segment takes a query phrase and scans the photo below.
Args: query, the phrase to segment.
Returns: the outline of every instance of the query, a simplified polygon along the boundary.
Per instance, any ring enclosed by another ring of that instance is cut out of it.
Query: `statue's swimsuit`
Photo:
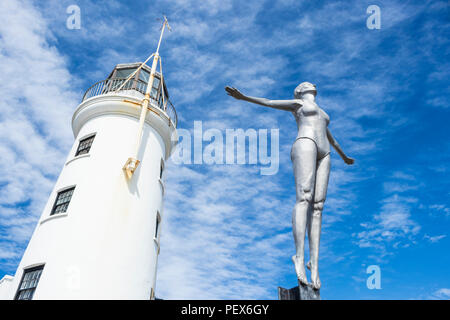
[[[296,119],[298,127],[298,134],[294,144],[298,142],[301,139],[310,139],[315,143],[317,150],[317,161],[327,156],[330,152],[330,146],[327,135],[327,127],[330,121],[329,117],[315,102],[303,101],[302,106],[295,111],[293,113]]]

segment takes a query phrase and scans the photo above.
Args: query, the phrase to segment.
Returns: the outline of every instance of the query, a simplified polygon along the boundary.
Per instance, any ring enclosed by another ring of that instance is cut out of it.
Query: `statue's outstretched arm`
[[[351,158],[346,155],[343,151],[338,143],[334,138],[331,133],[329,129],[327,127],[327,137],[330,143],[341,157],[344,161],[346,163],[350,165],[354,163],[354,159]]]
[[[301,104],[299,100],[271,100],[264,98],[253,97],[247,96],[241,93],[238,89],[231,87],[226,86],[225,89],[229,95],[235,98],[235,99],[242,100],[261,105],[277,109],[288,111],[294,111],[301,107]]]

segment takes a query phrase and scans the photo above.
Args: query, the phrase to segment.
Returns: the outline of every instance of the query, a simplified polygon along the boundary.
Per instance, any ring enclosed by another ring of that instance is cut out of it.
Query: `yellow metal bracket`
[[[125,102],[137,105],[142,106],[142,103],[144,102],[137,102],[125,99],[122,101]]]
[[[128,178],[132,178],[131,177],[137,168],[140,162],[139,160],[129,157],[122,169],[124,170]]]
[[[142,106],[145,99],[144,97],[144,100],[140,102],[137,102],[125,99],[121,101],[125,102],[140,106]],[[156,114],[156,115],[161,116],[161,114],[149,106],[148,108],[147,106],[147,110],[151,111]]]

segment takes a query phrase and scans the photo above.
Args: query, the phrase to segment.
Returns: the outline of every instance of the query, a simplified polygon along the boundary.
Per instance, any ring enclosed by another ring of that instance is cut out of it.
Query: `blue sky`
[[[296,86],[305,80],[316,84],[318,89],[317,103],[331,116],[330,129],[346,153],[357,160],[353,167],[346,166],[336,153],[332,153],[332,172],[324,212],[320,260],[321,294],[324,299],[450,299],[449,175],[450,144],[448,139],[449,57],[450,8],[445,1],[234,1],[223,0],[191,1],[48,1],[44,2],[1,0],[0,8],[0,276],[14,273],[73,141],[70,125],[71,116],[86,89],[97,81],[105,79],[116,63],[142,61],[156,48],[161,14],[168,16],[173,32],[166,34],[160,51],[171,100],[177,109],[180,128],[193,131],[194,121],[202,121],[204,129],[280,129],[280,169],[276,175],[261,176],[258,165],[181,165],[170,162],[167,166],[165,208],[156,293],[163,299],[277,299],[277,286],[290,287],[297,285],[290,257],[295,253],[290,221],[295,192],[289,152],[296,135],[296,124],[291,114],[233,100],[225,94],[224,85],[233,85],[249,95],[280,99],[290,99]],[[81,8],[81,30],[66,29],[66,8],[74,3]],[[381,28],[373,30],[366,28],[367,7],[375,4],[381,8]],[[368,290],[366,267],[377,264],[381,271],[381,290]]]

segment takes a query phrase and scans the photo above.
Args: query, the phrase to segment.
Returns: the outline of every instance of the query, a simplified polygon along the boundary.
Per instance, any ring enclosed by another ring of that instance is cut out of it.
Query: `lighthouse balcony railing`
[[[124,78],[114,78],[100,81],[88,88],[83,97],[82,102],[92,97],[102,95],[110,94],[124,91],[133,90],[139,92],[144,95],[146,91],[147,86],[147,82],[143,81],[139,79],[131,79],[122,86],[126,79]],[[173,123],[176,128],[177,126],[177,114],[175,109],[173,105],[166,96],[163,100],[161,89],[152,88],[150,96],[152,101],[152,105],[156,106],[167,114],[167,115]]]

